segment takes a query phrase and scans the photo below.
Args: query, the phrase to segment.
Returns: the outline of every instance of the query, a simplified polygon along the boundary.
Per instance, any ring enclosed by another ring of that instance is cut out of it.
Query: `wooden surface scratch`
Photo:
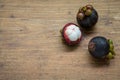
[[[0,0],[0,80],[120,80],[120,51],[119,53],[120,47],[120,0]],[[89,34],[84,34],[81,42],[78,47],[71,48],[62,43],[61,38],[61,34],[59,33],[60,29],[62,29],[65,24],[69,22],[72,22],[77,24],[76,17],[76,16],[78,9],[87,4],[92,4],[98,12],[99,16],[99,19],[96,25],[95,24],[95,29]],[[113,40],[114,42],[116,54],[115,59],[111,60],[109,64],[104,64],[104,62],[97,62],[93,60],[88,52],[87,48],[89,40],[93,37],[99,35],[104,36]]]

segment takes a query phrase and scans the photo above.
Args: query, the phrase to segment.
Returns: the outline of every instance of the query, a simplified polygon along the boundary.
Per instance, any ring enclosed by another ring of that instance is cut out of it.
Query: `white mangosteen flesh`
[[[70,41],[76,41],[81,38],[81,32],[79,28],[79,27],[73,24],[70,25],[66,28],[65,33],[68,37]]]

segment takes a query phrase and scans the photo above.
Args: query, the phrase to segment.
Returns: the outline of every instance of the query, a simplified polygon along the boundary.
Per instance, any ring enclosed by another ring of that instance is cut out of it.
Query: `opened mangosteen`
[[[79,10],[76,17],[78,24],[84,29],[89,30],[87,29],[92,29],[95,24],[97,23],[98,19],[98,14],[96,10],[94,9],[92,5],[87,5],[83,7],[79,9]]]
[[[114,50],[114,46],[112,40],[108,39],[104,38],[106,37],[99,36],[97,36],[93,38],[89,41],[88,48],[88,49],[90,53],[94,58],[101,59],[110,59],[114,58],[115,54]]]
[[[81,31],[78,26],[79,25],[77,25],[73,23],[69,23],[65,25],[61,31],[62,36],[64,41],[65,41],[66,44],[71,45],[75,45],[79,43],[81,39],[82,35]]]

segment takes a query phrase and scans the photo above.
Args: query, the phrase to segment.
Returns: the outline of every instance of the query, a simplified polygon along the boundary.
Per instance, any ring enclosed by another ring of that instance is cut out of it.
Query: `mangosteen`
[[[78,24],[84,29],[89,30],[87,29],[92,29],[95,24],[97,23],[98,19],[98,14],[96,10],[94,9],[92,5],[87,5],[83,7],[79,9],[79,10],[76,17]]]
[[[69,23],[65,25],[61,31],[63,39],[64,40],[66,44],[71,45],[75,45],[79,43],[81,39],[82,35],[81,31],[78,26],[79,25],[77,25],[73,23]]]
[[[114,58],[115,53],[114,50],[114,46],[112,40],[108,39],[104,38],[106,37],[99,36],[97,36],[93,38],[89,41],[88,48],[88,50],[93,57],[99,59],[107,59],[105,58],[109,59]]]

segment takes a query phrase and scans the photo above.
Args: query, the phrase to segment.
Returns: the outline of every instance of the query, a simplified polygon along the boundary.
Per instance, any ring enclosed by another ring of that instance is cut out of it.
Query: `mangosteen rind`
[[[108,42],[106,38],[99,36],[92,38],[89,43],[88,47],[88,49],[91,55],[96,58],[104,58],[109,52],[109,47],[110,47]],[[90,46],[89,46],[92,42],[92,45],[94,42],[94,46],[92,50]]]

